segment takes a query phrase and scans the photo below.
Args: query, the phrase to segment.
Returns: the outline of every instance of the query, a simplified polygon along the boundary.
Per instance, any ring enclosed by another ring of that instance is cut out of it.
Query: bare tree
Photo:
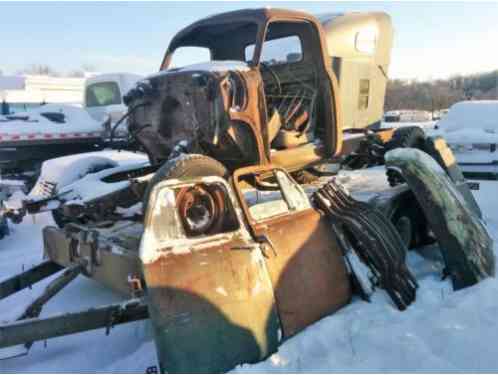
[[[387,85],[385,105],[385,110],[407,109],[436,110],[444,109],[459,101],[471,99],[489,99],[498,98],[498,70],[491,72],[474,74],[465,76],[461,75],[454,76],[447,79],[440,79],[432,81],[422,82],[415,80],[411,81],[405,80],[390,80]]]
[[[28,67],[24,69],[19,72],[20,74],[24,74],[43,75],[56,77],[60,76],[60,73],[59,73],[53,69],[48,65],[44,64],[33,64]]]

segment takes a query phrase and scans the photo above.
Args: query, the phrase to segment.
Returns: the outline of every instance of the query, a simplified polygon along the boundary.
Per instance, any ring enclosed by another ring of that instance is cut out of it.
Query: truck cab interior
[[[316,61],[321,59],[320,53],[312,46],[319,45],[314,34],[312,27],[308,22],[282,21],[269,23],[262,49],[259,66],[264,85],[268,125],[268,135],[271,149],[278,150],[292,148],[312,142],[323,134],[323,123],[320,119],[323,111],[323,94],[320,94],[322,80]],[[246,59],[253,55],[254,45],[249,45],[245,47]]]
[[[272,18],[271,22],[260,20],[266,10],[246,10],[243,17],[237,18],[234,14],[231,18],[219,16],[204,20],[181,31],[171,43],[161,66],[161,70],[168,69],[179,49],[190,47],[209,49],[210,61],[240,61],[259,71],[263,82],[263,105],[266,109],[266,113],[259,114],[265,121],[263,133],[269,151],[273,154],[307,145],[311,146],[317,144],[332,145],[325,139],[335,127],[335,117],[330,80],[322,63],[324,53],[319,31],[316,24],[307,19],[285,14]],[[248,15],[255,15],[260,19],[253,21]],[[265,30],[264,43],[262,43],[261,30]],[[237,95],[245,95],[239,91]]]

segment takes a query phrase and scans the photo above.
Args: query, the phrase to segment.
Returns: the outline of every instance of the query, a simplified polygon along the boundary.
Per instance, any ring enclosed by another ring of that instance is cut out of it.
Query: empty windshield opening
[[[190,65],[208,62],[211,60],[211,53],[209,49],[204,47],[196,47],[184,46],[176,49],[172,56],[170,68],[178,68]]]
[[[210,61],[235,61],[246,62],[245,50],[245,46],[256,43],[258,31],[258,24],[253,22],[244,21],[200,25],[174,40],[170,46],[169,50],[172,51],[171,60],[167,68],[179,67],[196,63]],[[185,49],[185,52],[180,52],[180,49]],[[183,55],[176,57],[179,52]]]

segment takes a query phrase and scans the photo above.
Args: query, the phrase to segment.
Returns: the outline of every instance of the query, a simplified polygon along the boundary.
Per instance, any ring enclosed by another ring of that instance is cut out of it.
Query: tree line
[[[95,66],[88,64],[83,64],[80,69],[75,69],[65,73],[62,73],[54,69],[50,66],[46,64],[32,64],[25,68],[16,72],[16,74],[21,75],[23,74],[40,75],[55,77],[76,77],[80,78],[85,76],[85,72],[91,72],[95,71]]]
[[[498,69],[490,72],[454,76],[447,79],[440,79],[429,81],[408,80],[394,79],[388,81],[385,102],[385,111],[401,109],[414,109],[431,111],[435,111],[448,108],[457,101],[468,100],[491,99],[498,100]],[[85,72],[95,71],[95,67],[85,63],[81,68],[62,74],[46,64],[33,64],[17,72],[19,74],[28,74],[45,75],[59,77],[84,77]]]
[[[490,72],[454,76],[447,79],[439,79],[431,81],[403,80],[397,79],[389,80],[387,86],[385,102],[385,110],[412,109],[426,110],[429,111],[449,108],[454,103],[464,100],[498,100],[498,70]]]

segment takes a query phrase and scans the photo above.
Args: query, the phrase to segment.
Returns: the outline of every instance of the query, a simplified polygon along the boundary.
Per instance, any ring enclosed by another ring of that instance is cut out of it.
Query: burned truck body
[[[392,38],[392,30],[389,17],[380,13],[325,16],[320,20],[305,13],[275,9],[259,9],[233,12],[203,19],[179,32],[171,42],[163,61],[160,72],[147,78],[126,96],[126,100],[130,108],[130,128],[153,162],[165,161],[178,144],[185,152],[205,154],[221,162],[232,171],[238,167],[271,162],[292,171],[306,167],[339,154],[342,146],[342,132],[347,129],[373,126],[381,120]],[[208,49],[212,61],[181,68],[171,68],[171,62],[181,48]],[[369,48],[365,48],[365,39],[371,38]]]
[[[0,298],[6,297],[55,272],[67,269],[17,321],[0,327],[0,347],[22,344],[28,349],[34,341],[151,317],[161,372],[223,372],[243,363],[260,361],[277,350],[279,343],[347,304],[355,292],[367,300],[376,286],[386,290],[397,308],[404,311],[415,299],[418,284],[405,263],[407,249],[437,239],[446,255],[446,266],[458,289],[495,274],[492,244],[469,189],[444,156],[445,144],[409,136],[398,130],[366,131],[362,149],[351,154],[350,165],[380,165],[387,161],[390,174],[381,185],[359,186],[355,192],[368,198],[361,200],[334,177],[305,186],[293,178],[297,172],[312,171],[316,164],[337,159],[348,146],[346,128],[374,126],[382,100],[369,77],[385,78],[392,39],[389,18],[382,14],[327,17],[322,21],[305,13],[274,9],[263,9],[232,12],[200,20],[177,34],[170,44],[159,73],[142,80],[127,96],[130,133],[147,153],[150,162],[99,170],[38,200],[24,202],[24,209],[55,208],[62,217],[57,226],[43,229],[46,263],[0,283]],[[135,298],[127,303],[55,318],[37,319],[43,305],[78,274],[84,274]],[[207,47],[213,62],[181,68],[169,67],[175,51],[184,46]],[[435,213],[440,217],[471,224],[463,240],[452,238],[449,229],[425,218]],[[266,59],[267,45],[286,38],[298,39],[301,50],[284,48],[284,60]],[[334,28],[355,41],[351,53],[336,49],[326,31]],[[422,191],[438,191],[443,198],[424,205]],[[357,88],[358,101],[341,100],[350,83]],[[356,53],[369,61],[367,69],[354,64]],[[132,215],[119,214],[120,207],[138,206]],[[422,149],[423,158],[410,160],[412,148]],[[452,216],[443,216],[447,201],[451,202]],[[344,110],[358,114],[345,121]],[[345,27],[349,19],[358,30]],[[348,83],[348,70],[356,79]],[[422,173],[413,173],[413,162]]]
[[[341,154],[351,152],[363,137],[342,135],[353,127],[365,131],[381,120],[392,38],[392,28],[389,17],[382,13],[327,15],[318,19],[305,13],[274,9],[257,9],[232,12],[204,19],[180,31],[171,42],[159,72],[139,82],[124,98],[130,109],[127,115],[130,134],[148,155],[151,167],[130,168],[130,172],[102,177],[104,181],[129,186],[126,181],[139,173],[143,176],[134,187],[134,194],[123,193],[129,198],[125,206],[147,201],[152,186],[162,179],[191,176],[215,175],[226,177],[242,166],[273,164],[294,173],[300,182],[307,182],[317,178],[316,166]],[[56,207],[53,212],[57,223],[75,221],[80,223],[98,219],[113,219],[112,210],[118,206],[117,198],[107,195],[98,202],[81,197],[75,206],[76,194],[66,192],[81,190],[76,186],[65,187],[57,181],[44,181],[55,187],[49,196],[27,198],[25,207],[8,209],[6,215],[18,221],[27,213],[33,213],[49,207]],[[209,50],[211,61],[180,68],[171,68],[171,62],[180,50],[192,47]],[[375,133],[384,140],[389,139],[393,131],[388,129]],[[95,215],[95,206],[108,213]]]

